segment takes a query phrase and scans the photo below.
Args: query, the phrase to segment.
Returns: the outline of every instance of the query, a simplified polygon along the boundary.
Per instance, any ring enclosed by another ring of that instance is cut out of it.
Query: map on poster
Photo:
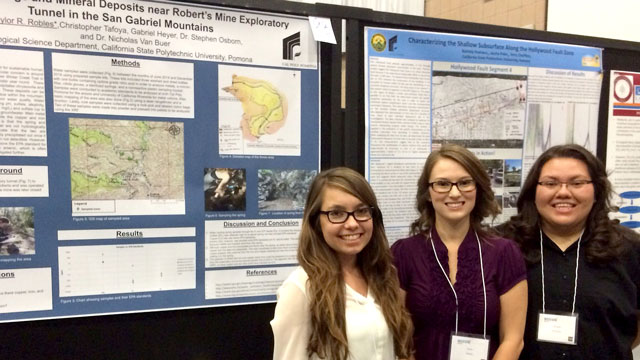
[[[256,303],[275,301],[276,288],[296,266],[296,250],[306,190],[320,167],[320,68],[319,50],[306,17],[169,1],[3,1],[0,32],[0,217],[0,274],[4,286],[0,290],[0,322]]]
[[[220,119],[219,139],[221,154],[299,156],[301,149],[301,118],[300,105],[301,93],[300,70],[290,70],[251,68],[224,65],[219,67],[219,101],[221,112],[226,115]]]
[[[368,27],[365,31],[365,172],[378,196],[385,219],[387,234],[391,241],[408,236],[409,224],[418,217],[414,206],[417,187],[415,183],[430,152],[446,143],[455,143],[470,149],[484,164],[491,179],[491,185],[503,213],[493,221],[496,225],[516,213],[516,204],[521,182],[536,157],[551,146],[567,143],[576,143],[596,152],[597,124],[601,84],[602,49],[597,48],[499,38]]]
[[[462,76],[456,73],[438,73],[434,71],[432,78],[432,93],[433,129],[432,136],[436,141],[460,139],[500,139],[505,137],[505,122],[511,119],[520,119],[524,117],[524,109],[526,81],[526,77],[522,76],[520,80],[516,78],[478,76],[474,74],[466,74]]]
[[[182,123],[174,123],[115,120],[69,118],[72,211],[74,215],[85,214],[86,208],[92,208],[91,212],[95,215],[100,204],[113,204],[112,213],[121,215],[148,214],[146,207],[159,206],[166,203],[184,203],[184,148]],[[118,212],[118,201],[128,201],[128,206]],[[166,211],[172,211],[170,206]],[[140,203],[144,206],[135,206]]]

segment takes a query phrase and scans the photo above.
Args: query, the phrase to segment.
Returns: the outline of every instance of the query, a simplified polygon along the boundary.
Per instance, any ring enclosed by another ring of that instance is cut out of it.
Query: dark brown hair
[[[404,305],[396,269],[393,265],[381,215],[375,195],[364,177],[355,171],[344,167],[339,167],[324,171],[317,175],[310,187],[303,216],[303,220],[298,249],[298,261],[308,276],[311,319],[311,333],[308,345],[308,355],[317,354],[320,358],[346,360],[349,356],[346,332],[345,307],[345,286],[340,264],[334,250],[329,247],[323,237],[319,217],[324,195],[324,190],[329,187],[341,190],[356,197],[365,204],[374,208],[372,237],[368,244],[357,256],[357,263],[367,282],[369,289],[380,306],[390,331],[393,336],[395,353],[400,358],[409,358],[413,349],[412,339],[413,329],[410,316]]]
[[[579,145],[572,144],[554,146],[543,152],[533,164],[522,187],[517,203],[518,214],[514,216],[506,223],[500,226],[499,230],[507,237],[515,239],[519,244],[528,263],[535,263],[540,261],[539,239],[540,217],[535,202],[537,186],[542,168],[549,160],[557,158],[569,158],[579,160],[586,165],[594,187],[594,204],[587,218],[585,233],[590,234],[590,240],[584,244],[587,260],[594,263],[607,261],[617,256],[620,246],[620,240],[616,225],[619,221],[610,219],[608,214],[613,208],[610,202],[612,187],[608,179],[604,164],[589,151]]]
[[[429,187],[429,179],[434,166],[440,160],[444,158],[452,160],[458,163],[469,173],[476,183],[476,203],[470,215],[470,223],[472,228],[479,234],[486,234],[488,230],[482,225],[483,219],[489,216],[494,217],[500,213],[500,207],[495,200],[495,197],[490,184],[491,181],[484,166],[476,156],[464,147],[453,144],[445,144],[438,150],[431,152],[426,161],[419,179],[416,200],[416,206],[420,215],[418,219],[411,224],[411,234],[415,235],[425,232],[435,224],[435,210],[430,200]]]

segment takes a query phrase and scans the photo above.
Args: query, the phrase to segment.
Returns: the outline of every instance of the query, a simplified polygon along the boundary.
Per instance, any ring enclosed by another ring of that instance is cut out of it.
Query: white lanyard
[[[458,331],[458,307],[459,307],[457,295],[453,285],[450,280],[443,267],[437,255],[434,244],[432,236],[431,237],[431,230],[429,233],[429,240],[432,246],[433,251],[437,262],[454,295],[456,306],[456,311],[455,332],[457,335]],[[483,267],[483,261],[482,256],[481,245],[477,233],[474,229],[474,233],[478,244],[482,280],[484,300],[484,313],[483,334],[483,338],[487,339],[486,338],[486,330],[487,308],[486,292],[485,279]]]
[[[575,314],[575,308],[577,289],[578,278],[579,260],[579,255],[580,249],[581,239],[584,233],[584,229],[583,229],[578,240],[576,260],[575,277],[574,284],[573,301],[571,314]],[[544,267],[543,244],[543,234],[540,228],[540,244],[541,262],[542,284],[542,298],[543,306],[542,310],[544,314],[546,311],[545,293],[544,272]]]

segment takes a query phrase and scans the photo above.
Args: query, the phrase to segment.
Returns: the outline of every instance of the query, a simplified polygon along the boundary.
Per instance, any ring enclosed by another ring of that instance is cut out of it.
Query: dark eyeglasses
[[[462,179],[457,182],[453,182],[446,180],[438,180],[429,183],[429,184],[435,192],[441,193],[445,193],[450,192],[453,186],[455,185],[459,191],[464,192],[468,192],[472,191],[476,189],[476,184],[475,180],[471,179]]]
[[[343,210],[337,210],[319,211],[320,214],[325,214],[330,222],[334,224],[341,224],[347,221],[350,215],[358,222],[362,222],[370,220],[372,218],[374,207],[362,207],[350,212]]]

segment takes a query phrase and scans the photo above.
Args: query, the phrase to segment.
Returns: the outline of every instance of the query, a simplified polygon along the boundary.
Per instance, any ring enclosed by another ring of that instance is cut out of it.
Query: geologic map
[[[71,175],[71,188],[72,200],[155,200],[184,199],[184,156],[183,123],[117,120],[86,119],[72,118],[69,121],[69,132]]]
[[[223,88],[223,90],[233,95],[241,102],[243,111],[241,125],[244,138],[251,141],[255,141],[261,136],[267,134],[273,134],[284,125],[287,117],[287,101],[285,96],[271,84],[264,80],[258,80],[243,76],[234,75],[232,77],[232,85]]]

